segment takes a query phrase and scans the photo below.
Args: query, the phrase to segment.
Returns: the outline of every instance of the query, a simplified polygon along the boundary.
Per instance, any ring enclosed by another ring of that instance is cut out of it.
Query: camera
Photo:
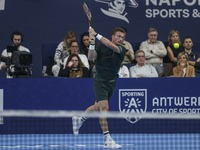
[[[12,57],[10,59],[9,56],[6,60],[6,64],[8,67],[8,74],[14,78],[26,78],[30,77],[31,73],[32,65],[32,54],[28,52],[24,51],[19,51],[18,52],[17,47],[13,46],[8,46],[7,49],[7,51],[12,53]]]

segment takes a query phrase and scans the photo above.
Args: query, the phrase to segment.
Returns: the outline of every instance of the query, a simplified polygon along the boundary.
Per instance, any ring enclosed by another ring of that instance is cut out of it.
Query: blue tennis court
[[[104,140],[104,136],[101,134],[80,134],[79,136],[75,136],[72,134],[15,134],[11,135],[0,135],[0,149],[3,150],[61,150],[80,150],[85,149],[90,150],[103,149]],[[113,140],[114,138],[117,143],[122,145],[121,149],[128,150],[133,150],[131,149],[140,150],[200,150],[200,134],[112,134]]]

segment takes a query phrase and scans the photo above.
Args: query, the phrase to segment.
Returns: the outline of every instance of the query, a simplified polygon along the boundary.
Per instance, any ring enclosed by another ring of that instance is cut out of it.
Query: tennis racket
[[[90,27],[91,27],[92,21],[92,17],[91,12],[86,2],[83,2],[83,9],[85,13],[89,26]]]

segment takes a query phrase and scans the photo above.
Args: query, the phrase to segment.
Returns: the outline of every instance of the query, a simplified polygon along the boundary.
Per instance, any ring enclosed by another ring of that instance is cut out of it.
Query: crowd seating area
[[[46,43],[42,45],[42,66],[48,66],[52,57],[54,56],[55,52],[56,49],[59,43]],[[200,42],[194,42],[193,51],[198,52],[200,52]],[[134,52],[138,50],[140,46],[140,43],[142,42],[137,42],[133,43],[133,41],[131,44],[133,48]],[[129,68],[137,63],[136,62],[135,59],[132,64],[125,65]],[[164,42],[164,44],[167,48],[168,43],[169,42]],[[164,58],[163,63],[168,63],[168,62],[164,61],[168,59]],[[168,57],[167,55],[166,57]]]

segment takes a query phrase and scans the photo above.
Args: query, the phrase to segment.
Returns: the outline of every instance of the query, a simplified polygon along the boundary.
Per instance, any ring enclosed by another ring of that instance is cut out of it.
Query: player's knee
[[[108,111],[109,109],[109,107],[107,106],[102,106],[100,109],[100,111]]]

